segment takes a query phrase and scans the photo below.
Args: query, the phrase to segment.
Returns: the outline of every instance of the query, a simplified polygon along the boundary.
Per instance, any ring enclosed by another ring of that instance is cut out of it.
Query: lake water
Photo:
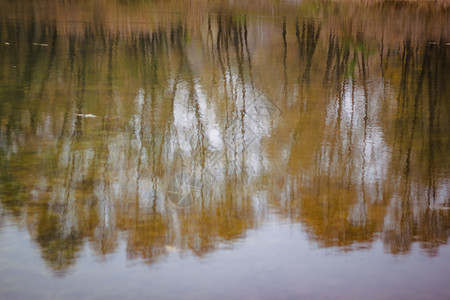
[[[450,299],[450,166],[449,123],[450,93],[450,5],[445,1],[428,2],[390,1],[212,1],[1,1],[0,11],[0,299]]]

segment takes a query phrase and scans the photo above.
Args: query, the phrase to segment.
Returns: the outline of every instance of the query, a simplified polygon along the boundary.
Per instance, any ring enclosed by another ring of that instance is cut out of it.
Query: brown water
[[[339,3],[316,1],[288,2],[262,0],[233,4],[221,2],[159,1],[1,1],[0,12],[0,299],[395,299],[449,299],[450,256],[449,127],[450,73],[450,8],[447,2],[344,1]]]

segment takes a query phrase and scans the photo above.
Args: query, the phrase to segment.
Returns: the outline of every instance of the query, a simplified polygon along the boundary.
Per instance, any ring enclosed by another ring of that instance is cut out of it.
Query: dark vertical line
[[[439,58],[436,58],[435,71],[434,77],[431,73],[431,62],[427,65],[428,73],[427,71],[428,81],[429,102],[428,105],[429,110],[428,139],[428,190],[427,192],[428,206],[430,206],[432,197],[433,202],[435,201],[436,193],[434,174],[435,173],[434,156],[434,121],[436,117],[435,114],[435,104],[437,96],[435,94],[435,90],[437,85],[437,81],[439,69]]]
[[[405,193],[407,190],[410,177],[411,167],[411,158],[413,143],[414,138],[418,119],[417,118],[418,111],[419,105],[422,99],[422,87],[424,80],[426,66],[429,65],[429,58],[430,58],[428,45],[424,48],[426,49],[424,55],[422,67],[421,72],[417,81],[417,87],[414,104],[414,110],[413,115],[411,132],[410,139],[408,143],[407,151],[406,155],[404,172],[405,178],[405,187],[406,185]]]
[[[334,54],[335,44],[335,36],[330,33],[329,36],[329,44],[327,58],[326,69],[324,77],[324,83],[328,83],[329,79],[330,69],[331,71],[332,62]]]
[[[363,82],[364,98],[364,116],[363,121],[364,119],[363,138],[363,162],[361,178],[361,186],[363,197],[363,202],[364,208],[366,205],[365,185],[366,167],[366,159],[367,137],[368,117],[369,109],[367,79],[366,68],[365,55],[364,51],[361,51],[362,78]]]
[[[251,60],[251,56],[248,44],[248,29],[247,18],[245,15],[244,24],[244,40],[247,57],[249,70],[249,75],[252,86],[254,86],[253,80],[252,65]]]

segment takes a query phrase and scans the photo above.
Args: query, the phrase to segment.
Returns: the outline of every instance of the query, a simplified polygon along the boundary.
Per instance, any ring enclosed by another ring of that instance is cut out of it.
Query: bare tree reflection
[[[390,253],[407,253],[415,241],[430,255],[437,255],[439,246],[448,242],[449,213],[448,206],[448,133],[449,61],[445,34],[438,31],[439,41],[423,40],[423,35],[406,32],[392,38],[385,31],[379,37],[357,12],[352,10],[355,23],[339,21],[331,9],[319,20],[314,14],[310,19],[306,8],[295,15],[287,11],[276,21],[267,21],[226,7],[209,11],[204,20],[187,16],[167,20],[152,13],[157,25],[142,16],[144,27],[133,23],[108,22],[115,9],[92,4],[95,21],[82,23],[60,22],[35,15],[11,22],[1,19],[0,39],[14,41],[10,48],[0,47],[0,216],[9,215],[18,223],[24,220],[45,261],[58,274],[64,274],[86,244],[100,257],[113,253],[121,242],[126,243],[127,258],[153,263],[173,252],[189,252],[200,257],[246,236],[249,229],[258,227],[268,214],[275,214],[303,225],[311,240],[323,247],[337,247],[344,250],[370,246],[379,236]],[[141,15],[128,11],[116,15],[121,18]],[[374,7],[376,16],[385,9],[385,5]],[[135,4],[140,9],[150,9],[144,4]],[[189,205],[181,205],[187,196]],[[188,179],[178,185],[178,178]]]

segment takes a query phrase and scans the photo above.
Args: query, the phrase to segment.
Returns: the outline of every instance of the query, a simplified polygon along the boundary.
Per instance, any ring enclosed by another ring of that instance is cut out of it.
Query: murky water
[[[450,87],[450,8],[446,2],[339,2],[304,1],[300,2],[251,1],[239,4],[180,1],[151,2],[139,1],[62,1],[0,2],[0,299],[180,299],[338,299],[450,299],[448,280],[450,273],[449,111]]]

